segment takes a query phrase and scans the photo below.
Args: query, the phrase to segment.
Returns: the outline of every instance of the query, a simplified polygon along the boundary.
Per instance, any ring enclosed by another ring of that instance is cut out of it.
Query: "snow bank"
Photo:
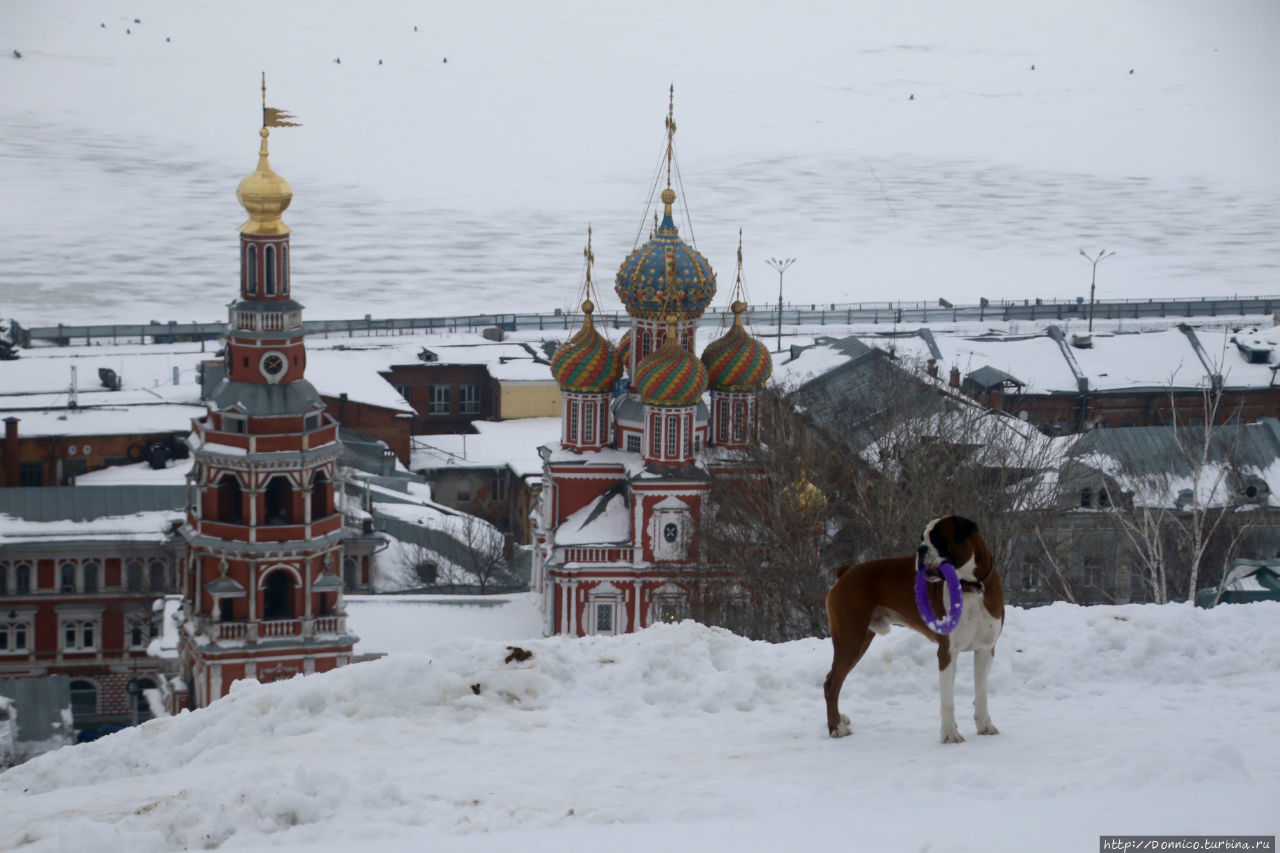
[[[82,849],[143,851],[226,846],[251,849],[306,844],[313,849],[417,849],[440,842],[450,849],[650,849],[657,837],[674,837],[670,849],[692,849],[714,836],[720,849],[765,849],[781,840],[833,843],[853,825],[878,849],[1013,850],[1033,831],[1046,850],[1090,850],[1101,832],[1267,832],[1280,782],[1280,747],[1272,736],[1280,678],[1280,605],[1270,603],[1199,610],[1177,605],[1011,609],[992,679],[992,710],[1003,735],[946,748],[938,744],[936,664],[929,643],[905,630],[877,640],[845,686],[841,707],[853,718],[855,737],[833,742],[826,736],[820,691],[831,651],[824,639],[769,645],[688,622],[620,637],[518,641],[533,657],[508,660],[513,643],[481,639],[433,640],[422,650],[276,684],[243,683],[214,705],[45,755],[0,776],[0,848],[46,851],[74,842]],[[963,667],[956,706],[965,732],[970,683]],[[922,802],[929,802],[935,819],[919,821]]]

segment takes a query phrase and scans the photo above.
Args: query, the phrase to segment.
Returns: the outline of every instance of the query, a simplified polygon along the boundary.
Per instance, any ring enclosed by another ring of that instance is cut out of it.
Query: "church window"
[[[641,437],[636,434],[627,434],[625,444],[625,448],[627,452],[636,453],[641,453]]]
[[[733,440],[740,443],[746,439],[747,416],[747,409],[746,402],[741,400],[735,400],[733,406]]]
[[[683,439],[684,453],[686,457],[692,455],[692,416],[687,416],[681,419],[685,421],[683,433]]]
[[[287,477],[278,475],[270,479],[267,484],[264,495],[265,503],[265,524],[270,525],[282,525],[294,523],[293,514],[293,488]]]
[[[264,250],[264,295],[268,296],[272,296],[276,295],[276,278],[275,251],[273,246],[267,246]]]
[[[595,441],[595,404],[591,402],[585,402],[583,412],[583,430],[582,441],[587,444]]]
[[[245,268],[246,294],[251,296],[257,294],[257,253],[255,245],[251,244],[247,246],[245,256]]]
[[[650,434],[651,438],[650,455],[655,458],[661,455],[661,427],[662,421],[660,415],[653,415],[650,419]]]
[[[722,400],[718,401],[717,410],[717,440],[721,442],[727,442],[729,437],[729,419],[730,409],[729,400]]]
[[[311,497],[311,517],[313,521],[332,515],[330,491],[328,485],[328,479],[323,471],[317,471],[313,479]]]
[[[282,293],[287,296],[290,292],[289,281],[289,260],[288,245],[286,244],[281,246],[281,285]]]
[[[349,589],[353,589],[358,585],[359,579],[359,565],[356,559],[347,556],[343,561],[343,573],[345,586]]]
[[[293,619],[295,612],[294,592],[296,584],[291,572],[283,569],[278,569],[269,574],[264,585],[264,619],[269,620]]]
[[[568,420],[568,439],[571,443],[579,441],[578,431],[579,403],[576,399],[569,403]]]
[[[225,523],[240,524],[243,519],[243,511],[242,490],[239,480],[231,474],[225,474],[217,485],[218,495],[217,499],[218,509],[217,520]]]
[[[679,536],[679,529],[677,524],[669,522],[664,525],[663,530],[663,537],[666,542],[671,543],[675,543]]]
[[[610,634],[614,633],[615,615],[615,602],[597,602],[594,607],[595,611],[595,634]]]
[[[679,442],[679,421],[677,417],[672,416],[665,419],[666,425],[666,454],[668,458],[676,458],[678,452]]]

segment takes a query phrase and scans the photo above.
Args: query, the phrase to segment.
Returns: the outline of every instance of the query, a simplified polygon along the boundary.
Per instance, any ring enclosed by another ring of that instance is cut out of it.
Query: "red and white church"
[[[553,356],[552,369],[563,395],[561,440],[542,447],[543,481],[535,518],[533,588],[543,596],[546,633],[578,636],[632,632],[657,623],[692,616],[709,576],[702,569],[698,531],[713,477],[734,475],[739,453],[759,440],[758,397],[773,368],[768,348],[745,330],[743,322],[744,303],[734,299],[732,327],[697,356],[695,350],[697,324],[716,293],[716,276],[704,256],[680,238],[672,213],[676,195],[670,185],[674,123],[668,114],[667,186],[660,196],[664,213],[651,238],[622,261],[614,286],[630,318],[630,327],[615,348],[594,326],[589,245],[583,326]]]
[[[203,707],[227,693],[233,681],[248,677],[267,682],[330,669],[350,662],[356,638],[347,631],[343,597],[343,519],[333,499],[339,453],[338,425],[305,375],[306,359],[301,305],[291,297],[289,229],[280,218],[292,200],[291,187],[269,166],[267,127],[263,127],[257,169],[241,181],[236,194],[249,216],[240,229],[240,291],[230,305],[224,377],[208,397],[208,414],[194,422],[189,442],[195,459],[187,480],[192,493],[182,534],[189,548],[181,580],[185,621],[178,651],[195,707]]]

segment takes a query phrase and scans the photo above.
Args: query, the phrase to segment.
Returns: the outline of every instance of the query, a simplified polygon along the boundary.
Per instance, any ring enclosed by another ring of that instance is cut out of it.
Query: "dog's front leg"
[[[987,693],[988,679],[994,656],[994,647],[979,648],[974,651],[974,689],[975,693],[974,704],[975,713],[974,717],[978,734],[983,735],[994,735],[999,733],[997,728],[993,724],[988,711],[988,698]]]
[[[938,654],[940,681],[941,741],[945,743],[962,743],[964,739],[959,732],[954,711],[954,692],[956,669],[956,662],[945,642],[940,643]]]

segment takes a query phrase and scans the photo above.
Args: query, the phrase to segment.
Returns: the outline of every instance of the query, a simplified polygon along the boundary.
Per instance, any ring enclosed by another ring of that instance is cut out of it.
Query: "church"
[[[675,122],[667,115],[666,187],[660,194],[663,213],[649,240],[632,251],[618,269],[614,287],[630,319],[629,328],[614,346],[594,327],[591,273],[593,258],[589,242],[582,327],[553,354],[552,369],[563,396],[561,440],[542,447],[543,481],[534,524],[533,589],[543,595],[545,633],[575,636],[634,632],[655,623],[681,620],[696,613],[709,584],[726,582],[704,571],[698,534],[713,477],[741,475],[740,455],[759,440],[759,395],[773,368],[768,348],[744,328],[745,303],[741,298],[741,249],[738,279],[731,297],[732,327],[696,355],[696,326],[716,294],[716,276],[706,258],[681,238],[672,212],[677,196],[671,184]]]

